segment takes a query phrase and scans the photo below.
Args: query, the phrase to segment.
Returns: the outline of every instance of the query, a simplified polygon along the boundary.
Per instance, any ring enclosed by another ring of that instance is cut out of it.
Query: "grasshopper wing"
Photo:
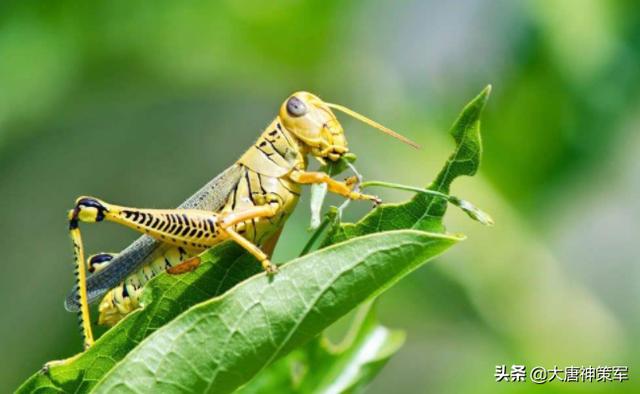
[[[89,304],[95,303],[107,292],[114,287],[141,266],[151,260],[155,252],[159,250],[163,244],[147,235],[143,235],[136,240],[115,257],[106,268],[90,276],[87,280],[87,295]],[[180,208],[216,211],[224,205],[229,195],[238,183],[244,171],[242,165],[234,164],[209,182],[179,206]],[[79,311],[78,294],[77,285],[65,300],[65,308],[69,311]]]

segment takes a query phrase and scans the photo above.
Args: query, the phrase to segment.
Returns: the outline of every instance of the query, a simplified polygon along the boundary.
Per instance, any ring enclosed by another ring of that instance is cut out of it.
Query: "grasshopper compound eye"
[[[305,115],[307,112],[307,108],[303,101],[293,95],[288,101],[286,106],[288,114],[294,117],[299,117]]]

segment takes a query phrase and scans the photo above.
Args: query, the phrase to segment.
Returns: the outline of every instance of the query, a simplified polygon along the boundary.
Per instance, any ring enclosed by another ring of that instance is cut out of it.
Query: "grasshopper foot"
[[[367,200],[372,202],[374,206],[374,207],[379,205],[383,202],[382,201],[378,196],[372,195],[363,194],[356,192],[352,192],[349,196],[350,199],[355,200]]]
[[[268,260],[264,260],[263,262],[262,260],[262,265],[263,269],[267,272],[268,275],[272,275],[278,272],[278,270],[277,266]]]
[[[80,353],[68,358],[60,360],[56,360],[50,361],[44,364],[42,368],[40,369],[40,373],[47,375],[49,374],[52,367],[61,366],[61,365],[65,365],[73,361],[83,354],[84,353]]]

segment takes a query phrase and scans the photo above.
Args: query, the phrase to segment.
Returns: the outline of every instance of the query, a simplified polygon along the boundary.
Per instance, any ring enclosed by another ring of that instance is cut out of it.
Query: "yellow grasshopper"
[[[91,197],[79,197],[69,215],[70,232],[74,246],[77,282],[75,289],[66,299],[65,306],[68,311],[78,311],[86,349],[94,343],[89,314],[89,305],[102,298],[99,307],[99,323],[111,326],[139,306],[139,298],[145,283],[154,276],[166,270],[177,273],[192,269],[198,264],[197,254],[226,240],[232,240],[252,254],[270,275],[277,270],[268,255],[284,223],[295,207],[304,184],[326,184],[329,191],[353,200],[367,200],[377,204],[381,201],[375,196],[363,194],[353,189],[353,183],[336,181],[325,173],[307,171],[309,154],[322,163],[338,160],[348,152],[344,131],[332,109],[345,113],[415,147],[415,143],[375,122],[343,106],[327,103],[309,92],[297,92],[290,96],[282,105],[276,118],[237,162],[208,183],[176,209],[142,209],[119,206]],[[118,223],[145,234],[118,254],[101,253],[88,258],[86,267],[79,222],[96,223],[104,220]]]

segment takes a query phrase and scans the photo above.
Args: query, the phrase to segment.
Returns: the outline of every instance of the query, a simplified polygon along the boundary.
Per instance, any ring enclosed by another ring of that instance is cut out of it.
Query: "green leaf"
[[[155,332],[132,351],[103,378],[94,389],[94,393],[127,392],[230,392],[245,383],[266,366],[317,335],[343,315],[363,302],[378,295],[403,277],[460,240],[453,236],[409,230],[401,230],[357,238],[297,259],[283,266],[277,275],[269,277],[264,274],[253,276],[223,295],[195,306]]]
[[[404,342],[405,338],[404,332],[399,330],[391,330],[379,324],[372,303],[367,303],[359,308],[357,315],[344,341],[337,346],[331,344],[325,336],[321,336],[274,364],[237,392],[243,394],[290,391],[310,393],[338,392],[345,393],[359,392],[372,380],[393,354],[397,352]]]

